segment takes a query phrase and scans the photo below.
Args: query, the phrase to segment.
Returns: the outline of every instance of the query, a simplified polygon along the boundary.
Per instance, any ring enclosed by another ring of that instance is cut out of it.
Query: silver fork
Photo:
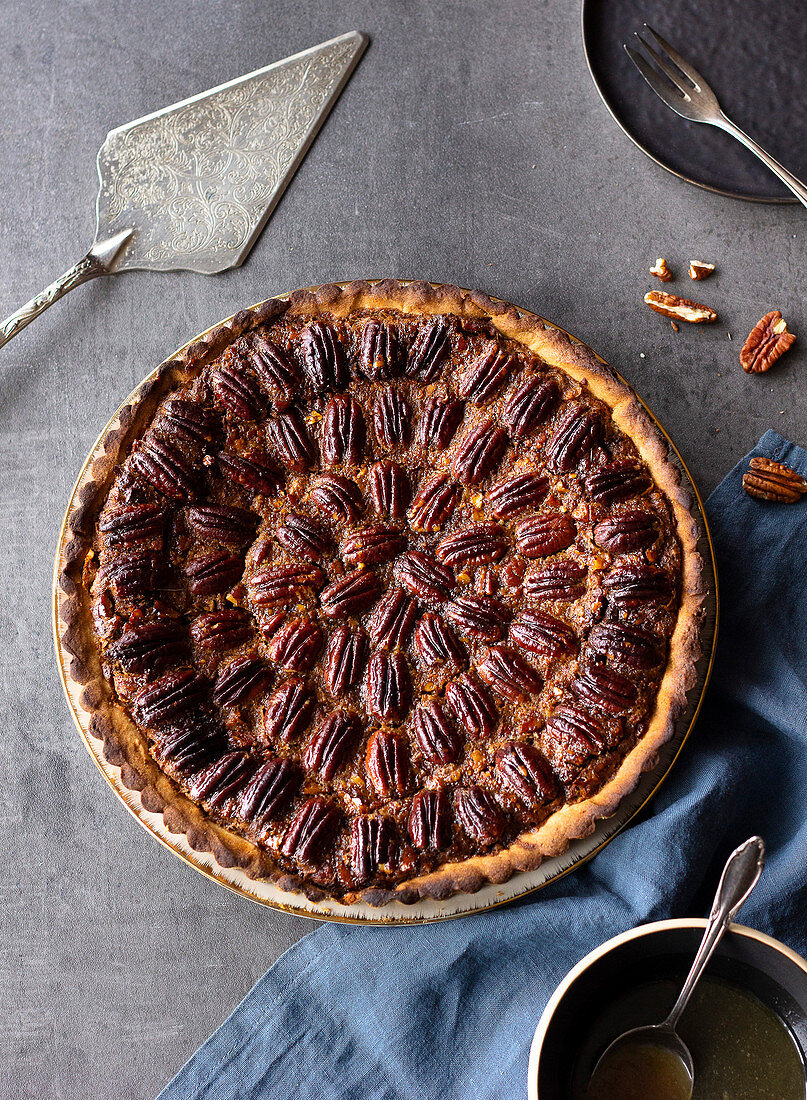
[[[665,104],[682,117],[694,121],[713,125],[732,135],[753,153],[807,206],[807,186],[771,156],[755,141],[725,115],[713,91],[701,75],[663,38],[645,23],[644,28],[655,40],[661,51],[657,50],[636,32],[635,37],[655,63],[661,74],[639,53],[624,43],[624,48],[644,79]]]

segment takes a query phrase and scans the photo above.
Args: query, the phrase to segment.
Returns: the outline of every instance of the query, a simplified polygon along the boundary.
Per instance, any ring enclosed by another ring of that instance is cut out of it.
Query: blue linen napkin
[[[651,803],[649,813],[580,870],[519,903],[481,915],[420,927],[376,928],[324,925],[289,949],[163,1091],[158,1100],[255,1100],[259,1097],[384,1100],[422,1098],[511,1098],[525,1095],[528,1052],[535,1026],[553,989],[571,967],[600,942],[638,923],[707,912],[723,860],[745,837],[758,832],[768,844],[768,862],[760,883],[741,913],[741,921],[780,938],[801,953],[807,951],[807,589],[807,500],[785,507],[749,499],[740,484],[749,455],[718,486],[707,506],[718,561],[722,616],[717,661],[700,720],[672,774]],[[769,430],[752,453],[783,461],[807,477],[807,453]]]

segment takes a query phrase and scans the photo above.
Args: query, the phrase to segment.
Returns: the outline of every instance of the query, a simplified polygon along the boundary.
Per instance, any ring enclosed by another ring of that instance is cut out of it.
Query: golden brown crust
[[[696,549],[699,534],[692,503],[669,456],[669,445],[640,401],[607,365],[582,344],[507,303],[451,286],[387,280],[322,286],[264,302],[217,325],[158,368],[122,408],[95,449],[91,469],[82,472],[79,504],[72,516],[59,579],[62,647],[71,655],[69,674],[73,682],[83,687],[80,704],[91,716],[89,733],[103,742],[105,759],[122,767],[121,782],[138,793],[145,809],[162,813],[169,831],[185,833],[192,848],[209,851],[223,867],[239,866],[250,876],[270,879],[283,890],[300,891],[313,901],[325,894],[276,867],[268,854],[239,835],[213,822],[157,765],[148,752],[145,737],[116,702],[102,672],[91,621],[89,595],[81,580],[97,517],[118,464],[168,391],[190,378],[236,337],[285,313],[310,316],[327,311],[338,319],[360,309],[393,309],[412,314],[452,314],[464,318],[489,318],[505,337],[518,341],[589,388],[590,392],[610,406],[615,424],[633,441],[671,505],[683,553],[682,597],[667,667],[648,728],[607,783],[585,801],[565,805],[503,851],[444,865],[430,874],[404,882],[392,890],[370,888],[341,899],[347,902],[359,899],[377,906],[394,898],[409,904],[423,898],[443,899],[457,892],[474,892],[487,883],[504,883],[516,872],[535,869],[545,858],[562,853],[571,840],[590,834],[599,819],[609,816],[656,760],[660,748],[671,736],[695,679],[704,588],[701,559]]]

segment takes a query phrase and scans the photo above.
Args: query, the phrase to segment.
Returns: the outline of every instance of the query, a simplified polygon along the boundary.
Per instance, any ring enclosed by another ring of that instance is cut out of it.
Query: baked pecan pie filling
[[[336,315],[292,310],[245,333],[163,400],[119,467],[102,508],[85,572],[103,671],[117,703],[145,735],[153,760],[212,821],[249,839],[292,881],[345,900],[366,892],[387,896],[403,883],[476,856],[500,852],[562,808],[596,794],[643,735],[653,714],[681,602],[682,550],[671,505],[633,442],[614,422],[611,408],[583,383],[499,331],[492,321],[376,308]]]

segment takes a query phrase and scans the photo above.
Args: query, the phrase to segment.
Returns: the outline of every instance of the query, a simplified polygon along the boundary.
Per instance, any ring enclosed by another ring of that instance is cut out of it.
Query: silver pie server
[[[689,1049],[676,1032],[676,1028],[696,986],[726,929],[757,883],[764,865],[765,847],[761,837],[753,836],[732,852],[724,868],[701,943],[680,994],[668,1016],[662,1023],[634,1028],[615,1039],[605,1050],[598,1060],[588,1086],[587,1097],[597,1097],[606,1092],[606,1079],[608,1084],[608,1095],[617,1095],[618,1090],[613,1091],[609,1073],[616,1063],[616,1057],[630,1048],[654,1048],[665,1053],[680,1068],[681,1096],[691,1096],[695,1077],[693,1062]]]
[[[350,77],[369,40],[362,33],[350,32],[110,131],[97,156],[99,180],[95,242],[80,261],[0,325],[0,348],[71,289],[98,276],[138,269],[183,270],[212,274],[240,265],[247,256],[323,122]]]

